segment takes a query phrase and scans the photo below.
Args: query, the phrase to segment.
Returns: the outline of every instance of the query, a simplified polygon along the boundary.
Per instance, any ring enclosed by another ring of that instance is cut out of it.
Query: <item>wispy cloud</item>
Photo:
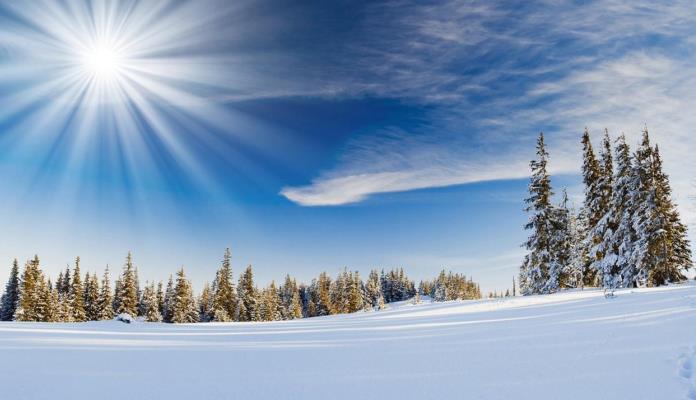
[[[605,126],[617,134],[623,130],[633,139],[646,122],[665,152],[667,168],[681,202],[685,205],[695,167],[692,154],[696,148],[696,139],[689,134],[696,121],[692,111],[696,89],[694,74],[696,10],[689,1],[662,3],[613,0],[579,5],[549,0],[517,7],[504,3],[493,6],[490,2],[458,1],[423,6],[401,1],[373,6],[361,28],[370,39],[353,48],[353,68],[361,74],[343,74],[347,86],[372,96],[391,97],[418,104],[427,104],[432,107],[427,124],[406,129],[391,128],[358,137],[346,146],[341,162],[331,170],[323,171],[308,185],[283,188],[282,195],[301,205],[338,205],[364,200],[372,194],[451,185],[486,180],[525,177],[527,160],[533,155],[533,138],[540,129],[548,132],[554,172],[576,172],[579,168],[578,136],[586,125],[598,135]]]

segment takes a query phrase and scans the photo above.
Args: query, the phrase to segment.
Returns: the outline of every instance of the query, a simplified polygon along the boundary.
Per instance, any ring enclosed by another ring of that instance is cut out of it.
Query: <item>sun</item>
[[[98,43],[91,47],[85,50],[82,56],[82,65],[85,71],[94,78],[102,80],[109,80],[117,78],[123,66],[123,58],[121,52],[114,46],[107,43]]]

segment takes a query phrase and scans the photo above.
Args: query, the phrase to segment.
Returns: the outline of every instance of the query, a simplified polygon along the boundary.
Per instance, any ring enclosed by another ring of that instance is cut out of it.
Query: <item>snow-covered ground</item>
[[[0,399],[10,399],[451,399],[696,399],[696,285],[692,283],[673,287],[620,291],[615,299],[606,299],[599,291],[569,292],[553,295],[499,300],[413,305],[401,304],[386,311],[281,322],[179,325],[108,322],[74,324],[0,323]]]

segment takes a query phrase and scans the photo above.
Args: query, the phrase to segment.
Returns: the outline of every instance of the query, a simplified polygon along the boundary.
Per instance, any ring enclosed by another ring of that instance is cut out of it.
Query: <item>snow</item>
[[[277,399],[281,398],[326,399],[668,399],[696,400],[696,284],[692,283],[653,289],[617,290],[615,298],[606,299],[600,290],[573,291],[550,295],[491,300],[414,304],[404,302],[384,311],[266,323],[228,323],[177,325],[139,322],[130,325],[115,321],[80,323],[0,323],[0,397],[4,399]]]

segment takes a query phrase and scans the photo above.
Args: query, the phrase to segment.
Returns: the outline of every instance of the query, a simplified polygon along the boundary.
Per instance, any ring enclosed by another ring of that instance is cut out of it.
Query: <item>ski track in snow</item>
[[[606,299],[599,290],[570,291],[552,295],[414,305],[406,303],[393,305],[384,311],[265,323],[222,323],[177,325],[142,323],[125,324],[113,321],[64,324],[0,322],[0,398],[16,400],[53,399],[89,400],[134,399],[323,399],[462,399],[679,399],[696,400],[696,282],[668,287],[616,291],[616,298]]]

